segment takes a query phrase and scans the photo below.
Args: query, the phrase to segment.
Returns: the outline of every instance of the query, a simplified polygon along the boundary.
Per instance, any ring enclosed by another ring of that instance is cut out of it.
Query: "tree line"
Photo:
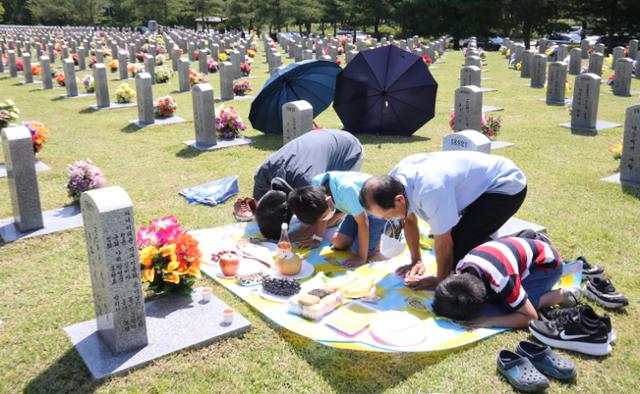
[[[640,33],[640,0],[25,0],[0,0],[0,21],[11,24],[81,25],[132,26],[146,25],[147,20],[153,19],[164,25],[194,27],[196,18],[210,16],[222,16],[225,20],[214,28],[221,29],[253,29],[270,32],[288,30],[334,34],[339,30],[361,30],[374,35],[391,32],[406,36],[411,35],[432,36],[448,34],[461,38],[471,35],[484,36],[499,35],[522,38],[527,42],[534,35],[564,30],[573,25],[582,26],[585,34],[609,35],[617,32]]]

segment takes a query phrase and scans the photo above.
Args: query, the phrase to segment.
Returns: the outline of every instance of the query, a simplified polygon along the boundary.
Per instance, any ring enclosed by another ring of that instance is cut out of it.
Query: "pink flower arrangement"
[[[234,107],[227,108],[221,108],[219,114],[215,119],[216,123],[216,129],[219,137],[223,139],[233,139],[239,137],[242,131],[246,130],[246,125],[238,115],[238,114]]]
[[[173,97],[169,96],[165,96],[158,99],[156,104],[155,109],[156,116],[161,117],[168,117],[172,116],[177,109],[177,102]]]
[[[234,95],[239,96],[244,96],[248,93],[252,91],[249,81],[245,81],[237,83],[233,86]]]
[[[157,247],[167,243],[174,243],[182,232],[180,228],[180,225],[175,217],[172,215],[170,216],[166,216],[160,219],[157,218],[152,220],[151,226],[147,227],[141,226],[137,235],[138,248],[143,249],[149,246],[155,246]]]
[[[16,67],[17,71],[21,72],[24,71],[24,65],[22,60],[21,59],[17,59],[16,62]]]
[[[241,62],[240,64],[240,68],[243,76],[249,76],[251,71],[251,65],[247,62]]]
[[[500,117],[496,118],[487,115],[483,111],[481,119],[481,128],[480,132],[492,140],[496,137],[502,126],[502,121]],[[455,123],[455,113],[453,110],[450,114],[449,126],[453,130]]]
[[[66,186],[69,195],[74,201],[78,201],[82,193],[86,191],[101,188],[106,185],[106,179],[101,170],[88,159],[84,160],[78,161],[68,166],[68,182]]]
[[[427,55],[423,55],[422,58],[425,64],[429,65],[433,63],[433,62],[432,58]]]
[[[217,61],[212,58],[207,62],[208,71],[211,73],[216,73],[219,69],[219,65]]]

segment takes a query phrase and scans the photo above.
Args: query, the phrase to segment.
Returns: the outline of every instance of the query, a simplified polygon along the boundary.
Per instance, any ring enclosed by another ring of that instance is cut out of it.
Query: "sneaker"
[[[586,304],[580,304],[569,308],[555,308],[547,307],[540,309],[539,314],[542,321],[552,321],[560,319],[564,316],[574,317],[579,315],[584,319],[586,324],[590,327],[597,327],[599,321],[603,322],[607,328],[609,343],[612,344],[616,341],[616,334],[612,326],[611,320],[608,314],[601,315],[597,314],[591,306]]]
[[[536,392],[543,391],[549,387],[549,380],[536,369],[528,358],[508,350],[503,349],[499,352],[497,360],[497,370],[507,379],[510,384],[518,390],[524,392]]]
[[[594,356],[602,356],[611,353],[611,347],[608,340],[607,328],[603,322],[597,322],[596,326],[592,327],[579,313],[577,316],[571,316],[561,317],[556,320],[550,321],[536,320],[529,322],[529,328],[534,337],[543,343],[552,347],[570,350]]]
[[[553,244],[551,240],[544,234],[540,232],[537,232],[531,229],[525,229],[516,234],[515,236],[518,237],[522,238],[538,240],[546,243],[552,246],[553,246]]]
[[[582,289],[578,287],[570,287],[568,288],[563,288],[564,298],[559,306],[564,308],[573,307],[579,304],[579,301],[582,295]]]
[[[600,276],[604,274],[604,268],[599,266],[595,266],[588,263],[587,259],[583,256],[579,256],[576,260],[577,261],[581,261],[583,265],[582,268],[583,280],[585,280],[589,277],[598,276]]]
[[[516,353],[530,360],[533,366],[545,375],[560,380],[572,380],[576,375],[576,367],[574,363],[552,351],[549,346],[542,346],[526,341],[521,341],[516,348]]]
[[[625,296],[618,292],[617,292],[610,279],[603,277],[596,277],[588,277],[588,280],[586,284],[585,293],[588,298],[606,308],[615,309],[623,307],[628,305],[628,300]]]
[[[250,221],[254,219],[254,213],[256,206],[255,200],[250,197],[245,197],[243,198],[238,198],[234,204],[234,216],[237,220],[242,222],[246,222]]]

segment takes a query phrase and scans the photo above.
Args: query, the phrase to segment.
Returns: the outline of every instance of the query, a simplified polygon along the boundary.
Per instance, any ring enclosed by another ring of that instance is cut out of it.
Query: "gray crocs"
[[[529,359],[534,366],[541,372],[546,375],[561,380],[572,380],[576,375],[576,367],[573,362],[557,354],[548,346],[541,346],[531,342],[525,341],[521,341],[516,348],[516,353]]]
[[[526,392],[538,392],[543,391],[549,387],[549,380],[536,369],[532,364],[529,359],[513,352],[504,349],[499,352],[497,360],[497,366],[498,370],[509,382],[512,386],[521,391]]]

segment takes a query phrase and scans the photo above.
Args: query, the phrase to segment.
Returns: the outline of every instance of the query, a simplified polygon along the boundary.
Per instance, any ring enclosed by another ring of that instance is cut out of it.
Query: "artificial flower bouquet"
[[[197,72],[195,69],[190,68],[189,71],[189,78],[190,86],[195,86],[193,85],[201,83],[205,83],[208,81],[206,75],[202,73]]]
[[[164,64],[166,60],[166,58],[164,54],[158,54],[157,56],[156,54],[155,61],[156,65],[160,66]]]
[[[75,202],[79,201],[81,194],[86,191],[101,188],[106,185],[106,180],[100,168],[99,168],[92,163],[90,159],[78,161],[68,166],[68,182],[66,186],[69,195]]]
[[[114,73],[118,70],[119,64],[118,60],[116,59],[112,59],[107,63],[107,67],[109,68],[112,73]]]
[[[241,72],[244,77],[249,76],[251,72],[251,65],[247,62],[241,62],[240,65]]]
[[[41,66],[38,64],[33,64],[31,67],[31,71],[33,76],[39,76],[41,72]]]
[[[57,84],[62,87],[66,86],[65,83],[65,77],[63,73],[58,72],[58,73],[55,74],[54,79],[55,79]]]
[[[221,62],[225,62],[227,60],[228,56],[226,53],[222,52],[221,51],[218,55],[218,61]]]
[[[3,102],[0,102],[0,129],[7,127],[11,123],[17,120],[19,117],[20,112],[15,103],[15,102],[10,99],[8,99]]]
[[[200,268],[202,254],[198,241],[185,231],[180,228],[181,226],[174,216],[166,216],[160,219],[153,219],[149,227],[140,226],[137,237],[138,248],[140,252],[141,274],[142,283],[146,285],[146,290],[154,294],[165,293],[176,293],[186,295],[191,294],[193,286],[197,279],[201,277]]]
[[[84,88],[87,94],[88,93],[94,93],[95,91],[95,80],[93,76],[91,75],[87,75],[83,78],[82,83]]]
[[[36,154],[42,150],[45,144],[48,140],[49,132],[42,122],[35,121],[27,121],[29,122],[24,122],[24,126],[29,130],[31,134],[31,138],[33,142],[33,146],[34,154]]]
[[[622,144],[618,143],[610,145],[609,144],[608,151],[614,160],[620,160],[622,156]]]
[[[173,74],[173,71],[168,67],[164,66],[155,70],[155,82],[158,83],[164,83],[168,82]]]
[[[249,49],[247,50],[247,54],[250,58],[254,58],[256,54],[256,51],[253,49]]]
[[[491,140],[495,139],[502,126],[502,119],[499,117],[495,118],[491,116],[487,116],[483,111],[481,119],[481,130],[477,130]],[[453,110],[450,114],[450,118],[449,125],[453,130],[455,122],[455,113]]]
[[[236,83],[233,87],[233,89],[234,95],[239,96],[244,96],[248,94],[248,93],[252,91],[249,81],[241,81],[243,82]]]
[[[155,113],[157,117],[171,117],[177,109],[177,102],[173,97],[169,96],[165,96],[158,99],[158,100],[155,106]]]
[[[215,120],[216,124],[216,128],[219,138],[230,140],[240,137],[242,131],[246,130],[246,125],[238,115],[238,114],[234,107],[230,107],[228,108],[221,108],[219,112],[219,116],[216,116]]]
[[[123,104],[130,103],[136,97],[136,93],[127,83],[123,83],[118,86],[115,94],[116,96],[116,102]]]
[[[218,72],[219,68],[219,63],[214,59],[212,58],[208,60],[207,64],[208,70],[210,73],[214,73]]]
[[[144,66],[143,66],[140,64],[129,64],[127,67],[127,69],[131,77],[135,77],[138,74],[142,72],[144,72]]]

